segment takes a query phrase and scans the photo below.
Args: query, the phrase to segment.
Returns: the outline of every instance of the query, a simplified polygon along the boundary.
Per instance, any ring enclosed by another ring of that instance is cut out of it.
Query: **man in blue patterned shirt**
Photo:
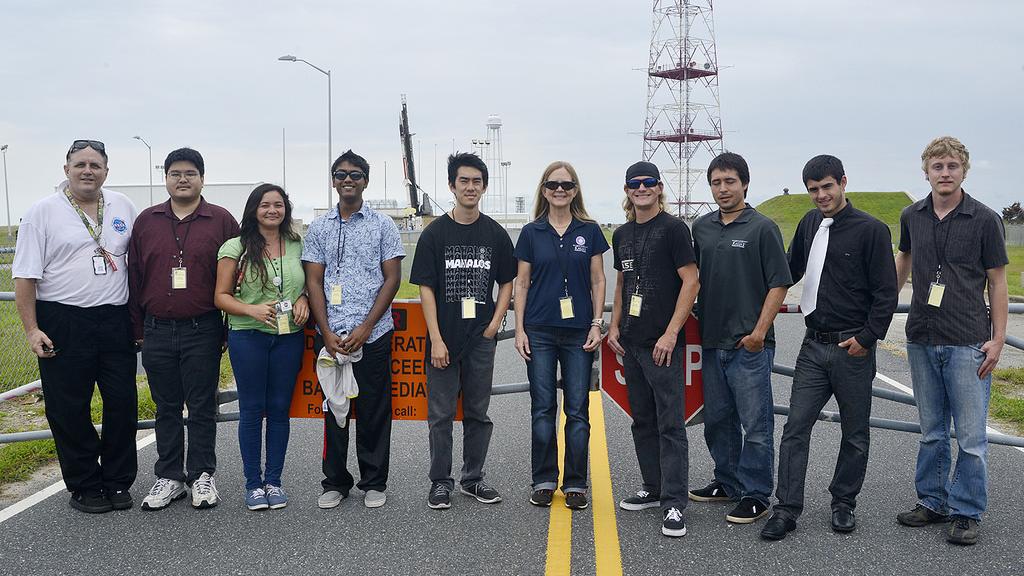
[[[308,229],[302,254],[311,314],[318,328],[315,349],[325,348],[333,355],[348,355],[362,349],[362,359],[352,365],[360,395],[353,400],[359,420],[356,445],[360,477],[358,488],[365,492],[364,505],[373,508],[383,506],[389,467],[391,423],[391,344],[394,327],[390,307],[399,287],[404,250],[397,227],[391,218],[373,210],[363,202],[363,193],[369,182],[369,165],[365,159],[349,149],[332,164],[331,173],[339,201],[334,210],[314,220]],[[323,492],[318,501],[319,508],[335,508],[352,488],[354,480],[346,465],[349,440],[349,426],[340,427],[329,410],[325,415],[325,445],[323,453]]]

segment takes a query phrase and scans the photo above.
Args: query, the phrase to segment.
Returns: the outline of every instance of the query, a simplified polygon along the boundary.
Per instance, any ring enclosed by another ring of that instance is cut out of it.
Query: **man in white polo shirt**
[[[47,419],[52,431],[64,481],[71,495],[70,506],[84,512],[96,513],[132,508],[133,502],[129,490],[137,475],[135,440],[137,414],[136,361],[127,306],[128,294],[126,253],[137,209],[125,195],[101,188],[108,174],[107,155],[101,141],[75,140],[67,154],[64,169],[67,179],[58,186],[58,191],[32,205],[20,224],[13,269],[16,304],[31,348],[38,358]],[[90,404],[94,388],[98,385],[103,402],[102,436],[97,434],[90,420]]]

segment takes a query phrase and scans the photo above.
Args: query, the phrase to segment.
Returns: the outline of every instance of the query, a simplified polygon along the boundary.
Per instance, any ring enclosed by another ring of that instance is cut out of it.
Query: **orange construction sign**
[[[391,305],[395,329],[392,341],[391,379],[392,401],[392,415],[394,420],[427,420],[427,412],[426,355],[427,331],[420,303],[416,301],[396,301]],[[290,412],[292,418],[323,418],[323,395],[316,376],[315,363],[317,352],[314,348],[315,329],[306,328],[305,346],[302,365],[297,377]],[[456,420],[462,420],[461,395],[456,414]]]

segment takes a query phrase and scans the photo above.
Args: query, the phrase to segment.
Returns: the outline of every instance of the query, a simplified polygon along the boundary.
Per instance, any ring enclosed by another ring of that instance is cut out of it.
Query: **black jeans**
[[[53,358],[39,359],[46,418],[52,431],[64,481],[69,491],[96,494],[102,491],[126,490],[134,483],[137,472],[137,456],[135,445],[137,414],[137,392],[135,383],[136,357],[132,347],[130,322],[126,306],[107,305],[89,308],[83,308],[38,300],[36,308],[38,326],[54,343],[57,353]],[[90,407],[94,386],[98,386],[103,403],[102,436],[97,434],[91,422]]]
[[[204,472],[214,474],[216,467],[216,429],[217,395],[223,326],[221,315],[217,310],[196,317],[185,319],[160,319],[150,316],[145,319],[142,359],[156,407],[156,430],[158,459],[154,466],[155,476],[185,482],[190,485]],[[185,434],[182,409],[188,407],[188,454],[185,460]]]
[[[624,345],[623,364],[629,402],[633,419],[631,429],[643,483],[643,489],[653,494],[660,494],[662,514],[674,507],[681,511],[685,509],[688,499],[688,442],[685,424],[685,380],[683,347],[679,346],[673,349],[670,366],[658,366],[653,363],[653,347]]]
[[[371,343],[362,345],[362,360],[352,364],[354,374],[359,390],[358,396],[351,401],[356,413],[356,450],[360,476],[359,489],[364,491],[375,490],[385,492],[389,472],[391,429],[392,425],[391,366],[393,330]],[[325,442],[323,455],[322,470],[325,477],[321,484],[324,490],[336,490],[347,496],[354,484],[354,478],[347,468],[350,424],[343,428],[339,427],[333,414],[328,410],[324,419],[324,432]],[[322,337],[318,334],[314,342],[314,350],[318,352],[323,346]],[[346,422],[351,423],[352,409]]]
[[[832,495],[831,509],[846,508],[852,510],[856,505],[856,498],[863,484],[868,458],[870,430],[869,425],[872,398],[871,387],[875,372],[875,349],[871,348],[866,356],[854,358],[836,344],[825,344],[805,337],[796,362],[790,401],[790,413],[785,425],[779,451],[778,478],[776,493],[778,501],[775,510],[794,520],[802,514],[804,502],[804,489],[811,431],[819,412],[834,394],[839,407],[842,437],[834,474],[829,489]]]

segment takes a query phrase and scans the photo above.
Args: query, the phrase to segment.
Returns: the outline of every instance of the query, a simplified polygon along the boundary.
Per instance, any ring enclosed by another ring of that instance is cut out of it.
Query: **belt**
[[[827,344],[837,344],[846,340],[854,336],[860,332],[860,330],[851,330],[836,332],[821,332],[808,328],[805,337],[820,343]]]
[[[210,319],[216,319],[219,323],[222,313],[218,310],[214,310],[194,317],[180,318],[162,318],[154,316],[147,317],[152,321],[153,325],[175,325],[192,324]]]

